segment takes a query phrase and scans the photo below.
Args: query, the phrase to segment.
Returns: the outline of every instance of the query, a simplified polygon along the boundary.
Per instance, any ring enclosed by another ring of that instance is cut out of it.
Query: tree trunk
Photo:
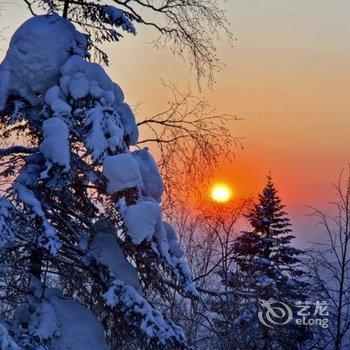
[[[30,271],[31,275],[35,277],[39,280],[41,279],[42,262],[43,260],[44,255],[42,251],[42,250],[33,248],[35,249],[32,249],[29,259],[30,261]]]
[[[68,12],[70,0],[65,0],[64,4],[63,15],[62,14],[63,18],[67,18],[68,14]]]

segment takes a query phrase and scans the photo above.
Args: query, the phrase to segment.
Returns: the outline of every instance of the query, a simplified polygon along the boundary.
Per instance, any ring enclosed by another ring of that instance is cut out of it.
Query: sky
[[[158,112],[166,106],[168,96],[162,84],[162,80],[174,82],[181,89],[185,90],[190,86],[194,92],[207,97],[211,105],[221,113],[228,113],[242,117],[242,121],[229,123],[234,136],[243,138],[244,150],[235,149],[236,161],[232,164],[223,164],[214,177],[232,184],[237,195],[242,196],[256,193],[263,187],[266,174],[270,171],[292,218],[299,244],[318,239],[319,231],[310,218],[305,216],[310,210],[304,206],[311,205],[323,208],[332,197],[331,183],[336,181],[340,172],[349,162],[350,103],[349,99],[350,83],[350,0],[247,0],[243,1],[231,0],[226,3],[227,15],[236,40],[232,48],[224,41],[219,44],[219,54],[225,66],[216,76],[217,83],[212,90],[205,87],[199,92],[189,66],[167,51],[157,50],[150,44],[155,35],[150,30],[138,27],[139,34],[135,37],[129,36],[116,44],[106,46],[112,64],[107,70],[115,81],[124,89],[127,101],[137,108],[140,117]],[[2,34],[6,38],[0,42],[0,59],[4,54],[10,37],[18,25],[30,16],[20,0],[3,5],[0,27],[5,29]]]

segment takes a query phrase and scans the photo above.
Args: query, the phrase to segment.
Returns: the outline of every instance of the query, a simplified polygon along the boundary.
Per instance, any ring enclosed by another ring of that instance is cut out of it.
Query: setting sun
[[[219,183],[218,184],[214,184],[214,185],[211,190],[211,198],[215,201],[221,203],[222,203],[226,202],[230,200],[232,196],[232,190],[227,184]]]

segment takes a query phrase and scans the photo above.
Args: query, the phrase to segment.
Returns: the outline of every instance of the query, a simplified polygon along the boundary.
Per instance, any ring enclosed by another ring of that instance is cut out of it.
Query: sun
[[[213,201],[221,203],[224,203],[230,200],[232,196],[232,191],[231,187],[224,183],[218,183],[214,184],[211,190],[211,197]]]

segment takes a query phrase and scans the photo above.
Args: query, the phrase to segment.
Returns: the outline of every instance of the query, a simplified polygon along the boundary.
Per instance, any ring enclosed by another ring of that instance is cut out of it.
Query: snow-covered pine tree
[[[147,149],[132,151],[131,147],[137,143],[138,131],[133,113],[125,101],[121,88],[111,80],[101,66],[87,61],[88,43],[85,36],[78,32],[71,23],[55,14],[44,16],[37,16],[24,23],[13,36],[5,58],[0,66],[0,104],[2,137],[16,144],[1,150],[1,180],[6,191],[0,202],[0,290],[1,304],[0,343],[3,349],[59,349],[90,350],[128,348],[184,348],[186,344],[184,331],[153,307],[147,296],[151,292],[160,298],[167,295],[169,288],[174,288],[188,297],[198,297],[191,274],[171,225],[162,221],[162,215],[159,203],[162,195],[163,185],[156,163]],[[131,24],[122,22],[120,27],[127,30]]]
[[[140,27],[147,27],[156,34],[154,45],[158,48],[169,48],[171,52],[183,58],[194,68],[198,82],[203,78],[208,80],[209,86],[214,83],[214,75],[222,66],[216,50],[217,43],[223,35],[231,42],[232,38],[225,10],[221,9],[217,0],[171,0],[163,1],[153,0],[141,1],[119,0],[110,1],[106,0],[23,0],[32,14],[53,13],[60,13],[65,18],[73,22],[79,31],[89,36],[94,58],[108,64],[108,56],[99,45],[104,42],[116,42],[122,38],[125,31],[132,34],[136,33],[135,23]]]
[[[235,264],[235,271],[223,273],[223,282],[229,292],[225,298],[215,304],[214,310],[220,315],[216,321],[217,330],[225,340],[223,348],[230,348],[227,341],[236,345],[237,349],[295,349],[310,337],[310,332],[304,327],[296,325],[293,320],[287,324],[272,329],[265,326],[258,321],[258,313],[261,308],[262,300],[283,302],[290,306],[296,316],[296,302],[307,299],[307,289],[306,276],[300,264],[301,250],[291,246],[291,242],[295,237],[292,233],[291,225],[270,174],[265,187],[258,200],[246,217],[252,227],[252,231],[242,233],[236,240],[232,248]]]

